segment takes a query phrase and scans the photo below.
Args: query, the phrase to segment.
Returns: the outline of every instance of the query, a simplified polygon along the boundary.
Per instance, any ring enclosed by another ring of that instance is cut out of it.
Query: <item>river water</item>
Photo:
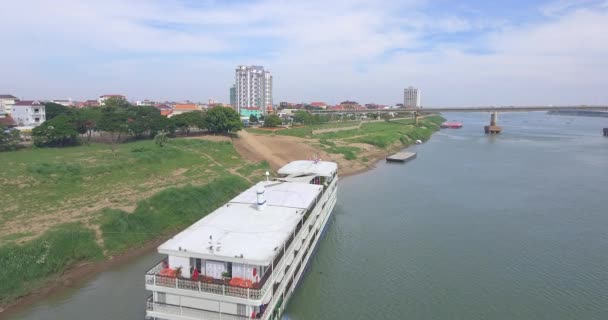
[[[419,153],[417,158],[406,164],[379,163],[376,169],[341,180],[338,201],[331,224],[303,281],[289,304],[285,319],[317,319],[608,319],[608,138],[601,137],[601,128],[608,126],[607,119],[552,116],[541,113],[502,114],[499,122],[505,133],[495,136],[484,136],[482,128],[490,118],[487,114],[449,114],[450,119],[464,121],[464,129],[440,131],[424,144],[410,148]],[[103,273],[71,290],[41,301],[11,316],[15,319],[143,319],[146,293],[143,288],[144,272],[160,258],[155,254],[150,254],[131,263]]]

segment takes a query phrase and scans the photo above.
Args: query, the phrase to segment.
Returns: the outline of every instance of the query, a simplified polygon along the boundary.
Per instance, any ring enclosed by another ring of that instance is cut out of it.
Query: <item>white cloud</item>
[[[206,6],[207,2],[198,7],[179,1],[92,1],[59,0],[55,1],[22,1],[2,4],[3,12],[27,12],[27,19],[23,14],[9,15],[0,20],[0,30],[8,30],[2,39],[12,46],[0,55],[0,68],[7,77],[0,77],[0,90],[34,98],[55,98],[59,97],[92,98],[102,93],[119,92],[137,98],[204,100],[211,97],[227,100],[235,65],[240,64],[263,64],[275,75],[275,101],[290,100],[296,101],[323,100],[330,102],[352,99],[368,102],[395,103],[400,102],[403,87],[413,85],[423,88],[424,105],[607,103],[608,97],[605,93],[608,46],[608,14],[597,5],[589,7],[586,1],[560,1],[538,9],[552,17],[521,25],[507,17],[478,19],[452,14],[429,12],[424,1],[344,1],[326,2],[318,0],[286,2],[274,0]],[[450,42],[430,38],[437,35],[451,37]]]

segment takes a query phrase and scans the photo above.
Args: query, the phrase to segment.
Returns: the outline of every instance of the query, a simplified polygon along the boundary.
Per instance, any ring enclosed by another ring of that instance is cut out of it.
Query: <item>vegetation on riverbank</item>
[[[183,228],[204,216],[240,192],[253,182],[261,180],[268,167],[267,162],[253,163],[242,160],[230,141],[210,141],[194,138],[190,139],[170,139],[162,148],[149,140],[118,145],[113,155],[103,143],[69,148],[38,148],[2,153],[5,169],[0,174],[3,195],[0,199],[0,282],[0,307],[44,284],[46,280],[80,262],[103,259],[104,255],[115,254]]]
[[[6,170],[0,172],[3,196],[0,200],[0,264],[9,266],[0,272],[0,282],[8,284],[0,289],[0,305],[5,304],[41,285],[47,279],[82,261],[98,260],[182,229],[215,209],[256,181],[260,180],[270,165],[264,161],[256,163],[243,161],[229,141],[215,142],[194,138],[190,139],[169,139],[162,148],[149,140],[117,145],[112,153],[105,145],[97,144],[59,149],[40,148],[2,153]],[[303,146],[339,156],[331,158],[346,164],[357,164],[359,170],[393,149],[407,145],[417,139],[426,140],[436,130],[443,119],[439,117],[426,117],[416,127],[411,120],[384,121],[356,124],[358,128],[314,134],[314,130],[338,128],[342,125],[352,127],[354,123],[313,125],[296,129],[280,129],[274,134],[281,135],[283,130],[296,130],[312,139],[304,140],[284,136],[298,148]],[[45,252],[53,253],[53,261],[46,262]],[[3,281],[12,276],[11,283]],[[74,244],[67,241],[77,239]]]
[[[364,151],[359,144],[366,144],[384,150],[407,146],[418,140],[425,141],[431,137],[432,133],[438,130],[440,125],[445,119],[439,116],[428,116],[419,119],[417,127],[412,119],[399,119],[388,121],[381,121],[361,122],[357,121],[333,123],[315,124],[290,128],[279,129],[272,131],[256,129],[247,129],[250,133],[280,135],[311,139],[318,139],[319,147],[327,153],[343,155],[345,160],[356,160]]]
[[[0,304],[3,305],[15,298],[27,293],[33,288],[38,286],[49,276],[61,272],[71,265],[77,262],[97,260],[103,258],[102,250],[96,241],[94,231],[79,224],[64,224],[46,232],[34,241],[30,241],[22,245],[11,244],[0,247]]]
[[[177,114],[170,118],[163,116],[160,110],[152,106],[134,106],[122,98],[111,98],[106,100],[103,107],[87,107],[79,109],[72,108],[53,103],[46,103],[47,121],[36,127],[32,131],[32,138],[35,146],[42,147],[62,147],[79,145],[83,142],[89,143],[95,140],[108,142],[113,151],[115,145],[130,139],[150,139],[161,133],[173,136],[177,134],[188,135],[191,130],[224,134],[233,133],[241,129],[243,125],[237,112],[231,108],[216,106],[204,111],[195,111]],[[5,136],[0,142],[0,151],[11,150],[9,141]]]
[[[101,225],[104,242],[104,247],[112,253],[121,251],[158,237],[171,231],[175,231],[185,228],[225,203],[249,186],[249,181],[233,175],[227,175],[219,178],[203,186],[187,186],[179,188],[168,188],[147,199],[140,202],[133,213],[128,213],[122,210],[114,209],[104,209]]]

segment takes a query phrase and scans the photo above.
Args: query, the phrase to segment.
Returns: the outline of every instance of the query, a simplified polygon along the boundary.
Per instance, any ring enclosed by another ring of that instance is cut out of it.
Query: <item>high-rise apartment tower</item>
[[[404,89],[404,107],[409,108],[420,108],[421,106],[421,93],[419,89],[414,88],[410,86],[410,87]]]
[[[270,72],[266,70],[261,66],[238,66],[236,70],[236,77],[235,81],[236,91],[236,103],[235,107],[239,114],[241,113],[241,109],[249,107],[260,108],[260,109],[264,115],[268,106],[272,106],[273,102],[272,93],[272,76]]]

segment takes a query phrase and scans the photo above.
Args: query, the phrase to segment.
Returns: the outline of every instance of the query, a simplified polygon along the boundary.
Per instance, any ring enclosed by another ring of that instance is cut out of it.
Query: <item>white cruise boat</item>
[[[179,320],[204,319],[214,320],[249,319],[279,319],[304,272],[327,225],[337,197],[337,163],[321,161],[294,161],[280,168],[277,179],[258,183],[158,247],[158,252],[168,256],[149,270],[145,276],[145,288],[153,293],[147,300],[146,317],[156,319]]]

